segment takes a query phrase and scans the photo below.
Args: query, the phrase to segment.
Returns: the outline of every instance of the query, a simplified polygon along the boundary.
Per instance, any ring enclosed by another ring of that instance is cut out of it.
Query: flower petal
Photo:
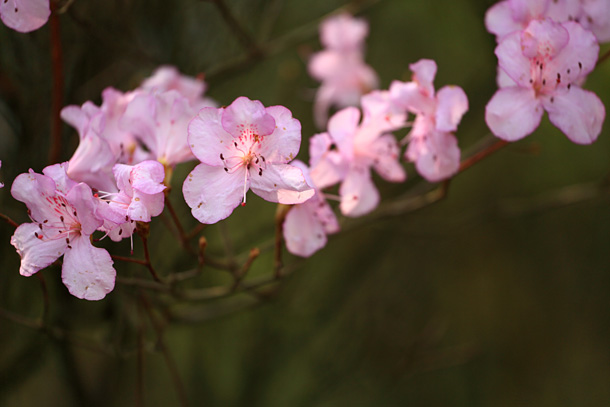
[[[573,86],[564,92],[557,92],[553,96],[544,98],[543,103],[544,107],[549,115],[549,120],[556,126],[572,141],[579,144],[592,144],[597,138],[601,132],[605,116],[605,109],[603,104],[599,98],[592,92],[580,88],[576,86]]]
[[[0,4],[0,17],[6,26],[20,32],[29,32],[38,29],[47,22],[50,15],[50,11],[49,0],[3,0]]]
[[[315,192],[313,188],[308,185],[300,168],[287,164],[276,164],[274,165],[268,165],[262,172],[250,171],[251,183],[251,187],[252,191],[267,201],[285,204],[296,204],[304,202],[313,196]]]
[[[303,257],[308,257],[326,245],[327,239],[326,234],[322,225],[316,218],[307,201],[306,203],[300,205],[296,205],[287,213],[283,226],[283,235],[286,243],[286,247],[290,253]]]
[[[370,171],[364,167],[352,167],[348,173],[345,179],[341,185],[339,191],[341,197],[340,208],[343,215],[353,217],[362,216],[372,211],[379,204],[379,193],[372,181]]]
[[[236,171],[231,173],[225,171],[223,167],[216,167],[203,164],[199,164],[186,178],[183,185],[183,191],[184,197],[187,203],[192,210],[192,215],[202,223],[211,224],[219,221],[228,217],[237,206],[241,203],[244,196],[244,192],[249,186],[249,181],[245,179],[245,169],[243,167]]]
[[[16,249],[21,258],[20,274],[24,276],[29,276],[50,265],[56,260],[65,252],[67,245],[66,241],[62,238],[52,239],[48,239],[43,236],[38,224],[34,223],[27,223],[19,226],[11,238],[11,243]]]
[[[292,161],[297,155],[299,151],[301,142],[301,124],[297,119],[293,118],[290,110],[282,106],[272,106],[265,109],[267,113],[273,117],[275,121],[275,128],[272,134],[264,137],[259,153],[264,156],[267,161],[274,163],[286,163]]]
[[[486,107],[485,118],[487,124],[496,137],[509,141],[516,141],[532,133],[538,126],[544,112],[540,101],[536,98],[534,89],[515,87],[506,87],[497,91],[488,103]]]
[[[255,134],[261,136],[265,136],[271,134],[275,128],[275,121],[272,116],[268,114],[263,104],[257,100],[253,101],[243,96],[237,98],[233,103],[224,110],[221,121],[223,128],[234,137],[239,137],[246,134]]]
[[[204,108],[199,111],[198,115],[191,120],[188,127],[188,143],[194,155],[203,163],[213,166],[223,165],[220,155],[226,152],[230,145],[234,142],[233,136],[224,129],[221,122],[224,110],[223,108]]]
[[[436,96],[437,102],[437,107],[435,117],[437,130],[445,132],[453,132],[457,130],[457,127],[464,113],[468,111],[468,99],[462,88],[455,86],[445,86],[438,91]]]
[[[93,301],[103,299],[107,294],[113,290],[115,284],[116,274],[111,257],[105,249],[97,248],[92,245],[88,237],[81,237],[71,241],[71,248],[67,249],[64,258],[62,270],[62,281],[71,294],[79,298]]]

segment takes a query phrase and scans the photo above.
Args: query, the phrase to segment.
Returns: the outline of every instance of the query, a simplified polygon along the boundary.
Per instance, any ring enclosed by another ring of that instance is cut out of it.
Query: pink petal
[[[96,201],[94,201],[93,195],[90,187],[84,183],[79,183],[70,190],[66,196],[68,201],[74,208],[76,210],[78,221],[81,225],[81,230],[84,235],[90,235],[104,223],[100,218],[96,216]]]
[[[326,47],[341,50],[348,50],[359,49],[368,34],[368,23],[364,20],[359,18],[355,18],[350,15],[345,13],[330,17],[324,20],[320,26],[320,41]]]
[[[353,156],[353,139],[356,132],[358,130],[360,118],[360,109],[353,107],[347,107],[334,114],[329,121],[328,126],[328,133],[342,154],[349,158]]]
[[[350,163],[344,156],[337,151],[329,151],[311,168],[310,175],[315,187],[322,189],[336,184],[342,181],[347,174]]]
[[[399,107],[392,97],[390,91],[383,91],[375,90],[361,97],[361,103],[362,109],[364,113],[363,124],[372,122],[382,131],[394,131],[404,126],[406,121],[407,115],[405,111]]]
[[[330,84],[323,83],[316,93],[314,101],[314,119],[317,128],[321,129],[326,128],[328,117],[328,111],[333,103],[338,98],[339,90],[337,87]]]
[[[486,107],[485,119],[487,124],[494,135],[502,139],[509,141],[516,141],[532,133],[538,126],[544,112],[540,101],[536,98],[534,89],[516,87],[507,87],[497,91],[488,103]]]
[[[340,74],[345,65],[345,58],[343,58],[341,54],[333,50],[326,50],[314,54],[309,61],[308,66],[308,70],[310,75],[317,80],[322,81],[332,78]]]
[[[188,127],[188,143],[194,155],[203,163],[214,166],[223,165],[220,155],[224,153],[226,155],[230,145],[234,142],[233,136],[224,129],[221,122],[224,109],[208,108],[204,108],[199,111],[198,115],[191,120]]]
[[[152,217],[160,215],[164,207],[165,197],[163,193],[150,194],[142,193],[136,190],[127,211],[127,216],[133,220],[146,222],[150,222]]]
[[[521,86],[530,87],[531,85],[529,81],[531,77],[531,62],[529,58],[524,55],[521,46],[521,33],[518,31],[509,34],[499,43],[495,50],[495,53],[498,59],[500,68],[514,81]]]
[[[34,223],[26,223],[19,226],[11,238],[11,243],[16,249],[21,258],[20,274],[24,276],[29,276],[50,265],[62,255],[66,249],[67,245],[65,239],[61,238],[54,239],[38,238],[42,235],[38,224]]]
[[[251,188],[253,192],[269,202],[275,202],[285,204],[296,204],[304,202],[313,196],[315,192],[313,188],[307,183],[301,169],[288,164],[277,164],[273,165],[269,165],[262,171],[262,175],[251,171]]]
[[[37,222],[42,222],[47,219],[55,219],[59,216],[53,211],[47,198],[51,199],[56,194],[55,183],[50,177],[36,173],[30,169],[29,173],[20,174],[15,179],[11,188],[11,194],[17,200],[25,203],[30,211],[30,216]]]
[[[440,132],[436,132],[430,135],[426,141],[428,145],[428,151],[417,158],[416,169],[425,179],[431,182],[438,182],[448,178],[456,174],[459,169],[460,161],[460,151],[458,147],[456,138],[451,133]]]
[[[282,106],[273,106],[266,108],[267,113],[273,117],[275,121],[275,128],[272,134],[263,138],[259,152],[267,161],[275,163],[286,163],[292,161],[297,155],[299,151],[301,142],[301,124],[297,119],[293,118],[290,110]]]
[[[354,167],[348,173],[345,179],[341,185],[339,191],[341,198],[340,209],[343,215],[352,217],[356,217],[364,215],[372,211],[379,204],[379,193],[372,181],[370,172],[367,168],[361,167]]]
[[[199,164],[186,178],[183,185],[183,192],[186,202],[191,209],[193,216],[202,223],[210,224],[215,223],[229,216],[235,208],[241,203],[244,196],[244,188],[246,192],[249,187],[249,181],[245,183],[245,168],[241,168],[237,171],[231,173],[225,172],[223,167],[215,167],[204,164]]]
[[[20,32],[29,32],[38,29],[46,23],[50,15],[49,0],[4,0],[0,2],[0,17],[6,26]]]
[[[462,88],[455,86],[445,86],[439,90],[436,96],[437,102],[437,106],[435,118],[436,122],[436,129],[445,132],[452,132],[457,130],[457,127],[464,113],[468,111],[468,100],[466,95]]]
[[[548,113],[550,121],[556,126],[572,141],[579,144],[589,144],[594,142],[601,132],[605,116],[605,109],[603,104],[599,98],[592,92],[580,88],[573,85],[570,89],[564,92],[558,92],[552,96],[543,99],[543,106]]]
[[[177,68],[173,66],[165,65],[157,68],[150,77],[145,79],[140,86],[140,88],[160,92],[171,90],[176,90],[190,101],[194,101],[201,97],[205,90],[205,84],[202,80],[184,75],[181,75]]]
[[[323,226],[316,218],[307,202],[300,205],[295,205],[288,213],[283,225],[283,235],[286,243],[286,247],[290,253],[303,257],[308,257],[326,245],[327,239],[325,231]]]
[[[410,68],[413,73],[413,81],[416,82],[423,91],[425,95],[430,97],[434,96],[434,87],[433,83],[437,70],[437,66],[435,61],[427,59],[422,59],[417,62],[409,65]]]
[[[586,77],[595,67],[598,58],[599,50],[599,46],[596,38],[589,30],[585,30],[580,24],[573,22],[565,22],[562,25],[569,34],[569,42],[561,51],[561,52],[548,62],[545,71],[550,72],[551,80],[556,80],[557,74],[561,74],[561,82],[565,85],[576,82]]]
[[[234,137],[239,137],[243,135],[254,135],[265,136],[271,134],[275,128],[275,121],[272,116],[268,114],[263,104],[259,101],[253,101],[245,97],[239,97],[229,106],[224,110],[221,121],[223,128]]]
[[[434,89],[432,89],[431,94],[415,82],[407,82],[393,81],[390,86],[389,90],[393,103],[403,110],[418,114],[433,114],[435,107],[435,101],[433,97]]]
[[[132,167],[130,174],[131,184],[133,188],[146,194],[158,194],[165,190],[167,186],[163,185],[165,177],[165,170],[162,164],[157,161],[151,160],[146,160]]]
[[[375,160],[373,165],[378,174],[387,181],[394,182],[403,182],[406,178],[406,173],[399,161],[400,150],[393,135],[387,134],[380,137],[370,145],[370,150],[375,156]]]
[[[50,177],[55,183],[56,189],[64,194],[65,194],[78,183],[72,179],[68,176],[67,172],[68,162],[63,162],[65,163],[56,164],[45,167],[42,171],[44,175]]]
[[[523,29],[523,25],[522,22],[514,19],[510,0],[497,2],[495,5],[488,9],[485,15],[485,26],[489,32],[496,35],[500,41],[503,36],[515,31]]]
[[[114,289],[116,274],[111,257],[105,249],[97,248],[92,245],[88,237],[82,237],[71,241],[71,248],[67,249],[64,258],[62,270],[62,281],[71,294],[79,298],[93,301],[102,299]]]
[[[567,44],[571,40],[571,36],[565,28],[560,24],[549,19],[545,20],[534,20],[530,22],[526,29],[521,32],[521,47],[523,55],[528,58],[538,57],[547,60],[556,56]]]

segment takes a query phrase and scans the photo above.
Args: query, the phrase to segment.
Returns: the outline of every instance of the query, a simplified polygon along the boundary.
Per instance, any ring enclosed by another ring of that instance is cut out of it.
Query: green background
[[[381,220],[365,219],[350,231],[332,237],[324,250],[306,260],[284,255],[293,272],[253,307],[240,307],[249,296],[173,307],[198,322],[172,321],[164,327],[164,336],[191,406],[601,406],[610,404],[610,218],[608,188],[610,165],[610,137],[607,124],[597,142],[590,146],[575,145],[544,119],[540,129],[522,141],[509,145],[452,180],[447,198],[426,208]],[[227,4],[257,44],[277,46],[270,55],[225,69],[245,52],[212,3],[194,0],[167,1],[155,0],[75,0],[60,18],[64,56],[65,104],[100,103],[101,92],[107,85],[129,91],[161,64],[173,64],[186,74],[206,73],[210,96],[225,106],[239,96],[287,106],[302,123],[304,141],[299,159],[307,160],[307,139],[313,135],[312,100],[317,83],[306,74],[307,56],[320,49],[315,26],[322,16],[348,4],[344,1],[256,0],[227,0]],[[137,406],[138,332],[144,332],[143,405],[157,406],[180,405],[176,389],[151,323],[138,305],[136,289],[120,284],[104,301],[91,303],[70,297],[60,280],[60,267],[53,266],[41,272],[50,290],[49,320],[51,325],[125,352],[119,357],[88,350],[82,345],[0,318],[0,406]],[[469,96],[470,109],[456,134],[463,152],[488,135],[483,109],[495,90],[495,39],[484,29],[483,16],[492,1],[414,0],[352,1],[370,23],[366,60],[378,72],[384,89],[395,79],[410,79],[409,63],[430,57],[439,64],[435,85],[459,84]],[[6,185],[0,192],[0,211],[19,222],[27,222],[24,205],[11,199],[9,187],[15,176],[31,167],[39,173],[48,161],[51,88],[50,32],[48,24],[36,32],[22,35],[0,25],[0,178]],[[228,220],[204,230],[211,257],[225,257],[222,236],[228,235],[240,261],[251,247],[267,248],[272,235],[275,207],[250,193],[247,207],[237,209]],[[34,319],[42,314],[40,280],[18,275],[19,259],[9,242],[13,229],[0,223],[0,307]],[[154,264],[163,276],[193,266],[163,222],[156,218],[151,225]],[[590,75],[586,85],[606,103],[610,100],[610,64],[604,63]],[[408,164],[409,181],[394,186],[375,178],[386,201],[409,189],[428,186]],[[172,201],[188,229],[196,225],[180,195],[180,183],[194,163],[177,167]],[[206,267],[202,275],[184,287],[202,287],[231,282],[226,273]],[[269,274],[273,264],[272,253],[265,249],[250,271],[252,276]],[[74,130],[64,125],[62,160],[70,158],[79,140]],[[116,262],[118,275],[150,278],[143,267]],[[115,254],[129,255],[129,243],[103,242]],[[136,241],[135,256],[142,258],[141,245]]]

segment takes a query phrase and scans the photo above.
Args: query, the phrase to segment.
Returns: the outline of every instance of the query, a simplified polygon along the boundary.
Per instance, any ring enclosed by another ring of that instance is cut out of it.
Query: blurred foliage
[[[70,297],[61,283],[57,265],[41,271],[50,292],[49,321],[63,332],[76,332],[90,339],[47,333],[0,318],[0,406],[129,406],[137,403],[138,348],[143,349],[144,406],[179,405],[176,387],[161,349],[170,348],[190,405],[235,406],[382,406],[405,405],[446,406],[598,406],[610,404],[610,295],[608,179],[610,168],[610,136],[607,125],[595,145],[575,146],[546,120],[535,134],[496,153],[452,180],[446,200],[419,211],[363,224],[351,231],[331,238],[328,247],[308,260],[286,259],[296,270],[259,307],[234,312],[215,303],[177,310],[203,322],[164,325],[164,341],[158,340],[152,323],[138,304],[136,288],[119,284],[105,300],[93,304]],[[224,20],[211,0],[74,0],[60,17],[64,56],[65,104],[99,103],[101,91],[108,86],[131,90],[160,64],[172,64],[188,75],[208,74],[209,95],[225,105],[241,95],[290,108],[303,125],[303,158],[307,157],[306,139],[315,133],[310,106],[317,83],[307,76],[306,57],[320,48],[316,27],[321,17],[349,3],[371,22],[366,59],[379,73],[384,88],[394,79],[409,79],[409,64],[423,57],[436,59],[439,67],[436,85],[457,84],[467,92],[471,105],[457,135],[464,151],[488,134],[483,118],[484,107],[495,90],[494,38],[484,30],[483,14],[493,1],[412,0],[348,1],[332,0],[226,0],[227,6],[261,52],[259,58]],[[20,222],[28,221],[24,206],[9,197],[13,177],[31,167],[38,172],[45,166],[49,148],[51,82],[49,25],[35,32],[22,35],[0,25],[0,175],[7,186],[0,190],[0,211]],[[239,208],[225,223],[204,229],[211,255],[224,256],[223,235],[229,235],[236,254],[267,245],[273,234],[274,206],[252,196],[247,208]],[[4,222],[0,228],[0,307],[36,319],[43,308],[40,279],[18,276],[19,259],[9,242],[13,229]],[[153,262],[162,273],[187,269],[193,265],[160,219],[152,222]],[[610,65],[606,62],[591,75],[587,83],[606,103],[610,101]],[[172,200],[187,229],[196,225],[180,195],[180,181],[194,165],[178,167]],[[425,184],[410,167],[407,185],[379,184],[385,199]],[[224,273],[207,269],[192,286],[205,287],[230,281]],[[69,159],[79,139],[74,130],[64,125],[62,159]],[[254,264],[250,275],[263,275],[272,267],[272,255],[266,251]],[[117,262],[118,275],[148,277],[143,267]],[[87,349],[93,340],[124,351],[121,357]],[[112,244],[112,253],[129,255],[128,243]],[[143,251],[136,241],[136,256]]]

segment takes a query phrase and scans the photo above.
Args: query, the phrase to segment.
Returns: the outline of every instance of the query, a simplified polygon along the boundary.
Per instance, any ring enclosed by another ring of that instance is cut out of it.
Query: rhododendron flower
[[[312,137],[312,145],[315,149],[324,151],[318,160],[312,160],[311,176],[317,187],[322,188],[332,185],[332,183],[342,181],[339,190],[341,198],[340,208],[343,215],[355,217],[363,215],[373,210],[379,202],[379,194],[371,178],[371,167],[375,168],[381,177],[392,182],[401,182],[405,180],[406,173],[398,161],[399,151],[395,138],[390,134],[384,134],[380,128],[364,124],[360,125],[360,110],[354,107],[348,107],[338,112],[329,119],[328,133],[322,133]]]
[[[510,34],[495,48],[500,66],[516,85],[503,87],[496,92],[486,107],[486,122],[493,133],[498,137],[508,141],[515,141],[532,133],[538,126],[545,110],[548,112],[550,121],[564,133],[572,141],[579,144],[589,144],[596,140],[600,133],[605,115],[605,109],[601,101],[594,93],[581,89],[579,85],[594,68],[598,57],[599,47],[593,34],[574,22],[558,23],[548,20],[533,20],[524,31]]]
[[[423,59],[409,66],[413,72],[413,81],[405,83],[396,81],[391,84],[390,91],[393,99],[396,104],[416,115],[412,128],[407,137],[409,144],[405,154],[407,160],[415,163],[417,171],[430,182],[437,182],[452,176],[458,171],[460,162],[460,153],[455,136],[451,133],[455,131],[463,115],[468,109],[468,100],[466,95],[460,87],[454,86],[445,86],[435,93],[433,82],[437,68],[436,63],[431,60]]]
[[[327,19],[320,25],[320,32],[321,42],[328,48],[313,55],[309,63],[308,68],[311,75],[322,83],[316,94],[314,105],[314,114],[317,126],[323,128],[328,118],[328,111],[331,106],[344,107],[358,105],[361,96],[378,87],[378,77],[372,68],[364,63],[364,40],[368,33],[368,25],[364,20],[355,18],[346,14],[341,14]]]
[[[485,17],[485,23],[488,31],[496,35],[499,43],[507,34],[525,29],[531,21],[549,18],[559,23],[573,21],[581,24],[584,28],[592,31],[600,42],[610,41],[610,0],[505,0],[497,3],[488,10]]]
[[[0,17],[6,26],[20,32],[29,32],[37,29],[44,25],[49,20],[50,12],[49,0],[2,0],[0,3]]]
[[[113,167],[113,171],[119,191],[118,193],[100,193],[96,195],[101,202],[97,213],[104,219],[104,223],[100,230],[106,231],[112,240],[117,241],[132,235],[135,228],[134,221],[150,222],[152,217],[157,216],[163,211],[165,196],[163,192],[167,187],[163,184],[165,177],[165,170],[162,164],[157,161],[147,160],[133,166],[122,164],[117,164]]]
[[[25,276],[29,276],[48,266],[63,254],[62,279],[71,294],[81,299],[94,300],[101,299],[114,288],[116,272],[111,258],[107,251],[93,246],[90,237],[95,230],[102,225],[102,219],[96,215],[96,204],[90,187],[84,183],[76,183],[68,178],[65,171],[66,165],[57,164],[43,169],[43,175],[30,171],[17,177],[12,185],[11,192],[14,198],[26,204],[32,222],[19,225],[10,241],[21,257],[20,273]]]
[[[174,89],[164,92],[138,92],[128,104],[121,120],[121,128],[130,132],[151,151],[151,157],[157,160],[169,168],[173,168],[176,164],[188,161],[194,158],[187,142],[187,127],[189,122],[195,114],[187,99]]]
[[[303,203],[295,205],[290,209],[283,224],[283,234],[288,251],[293,254],[303,257],[308,257],[326,245],[328,234],[337,233],[339,230],[339,225],[336,217],[320,190],[315,189],[315,194],[308,200]],[[302,162],[295,160],[292,164],[301,169],[309,185],[316,186],[309,175],[309,168]]]
[[[176,67],[165,65],[156,69],[152,76],[144,80],[140,86],[141,89],[158,92],[164,92],[170,90],[175,90],[188,99],[192,107],[198,110],[204,107],[217,107],[217,105],[212,99],[203,97],[205,91],[207,87],[203,79],[195,78],[181,74]]]
[[[249,189],[267,201],[285,204],[294,204],[301,203],[313,196],[314,191],[307,183],[300,169],[288,164],[298,153],[301,139],[301,126],[288,109],[281,106],[264,107],[261,102],[239,97],[228,108],[203,108],[188,126],[188,140],[193,153],[201,162],[188,176],[183,185],[183,191],[186,202],[192,210],[193,216],[203,223],[214,223],[229,216],[235,207],[246,202],[246,193]]]

